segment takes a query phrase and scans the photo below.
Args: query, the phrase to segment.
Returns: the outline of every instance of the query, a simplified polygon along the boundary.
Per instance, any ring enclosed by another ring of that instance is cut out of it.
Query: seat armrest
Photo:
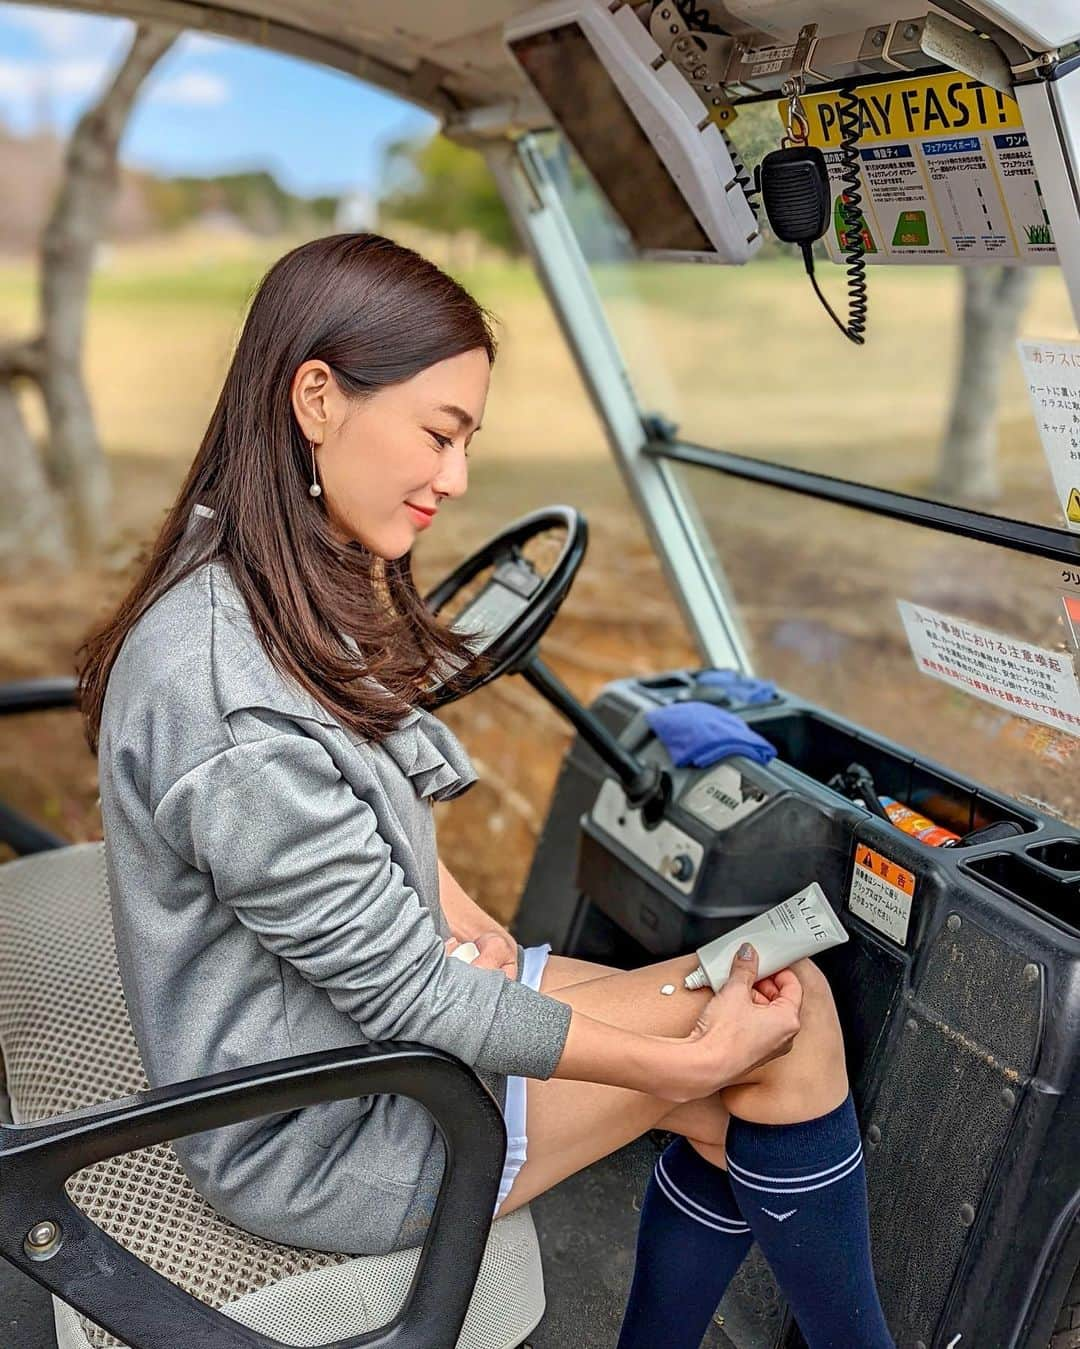
[[[430,1111],[445,1143],[446,1165],[432,1220],[409,1294],[398,1316],[384,1327],[329,1345],[324,1349],[455,1349],[487,1242],[506,1148],[506,1126],[495,1098],[470,1068],[448,1054],[423,1046],[396,1042],[344,1048],[259,1064],[169,1085],[28,1125],[0,1126],[0,1256],[135,1349],[285,1349],[281,1342],[247,1327],[204,1304],[161,1276],[93,1224],[68,1198],[64,1184],[73,1173],[105,1159],[195,1133],[333,1100],[388,1093],[413,1097]],[[59,1246],[44,1258],[32,1256],[24,1243],[32,1229],[50,1221],[60,1230]]]
[[[64,708],[75,708],[79,707],[77,679],[69,676],[0,683],[0,716]]]

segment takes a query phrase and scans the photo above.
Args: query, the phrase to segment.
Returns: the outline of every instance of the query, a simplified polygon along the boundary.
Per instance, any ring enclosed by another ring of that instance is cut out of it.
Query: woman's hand
[[[693,1031],[684,1039],[671,1042],[679,1048],[670,1065],[671,1073],[656,1094],[681,1102],[700,1098],[745,1078],[754,1069],[788,1052],[799,1030],[802,988],[793,970],[784,969],[757,985],[758,955],[747,943],[732,962],[732,972],[726,984],[703,1008]]]
[[[517,943],[505,929],[497,928],[473,936],[472,939],[480,951],[480,955],[474,963],[484,967],[500,969],[512,980],[516,978],[517,970]]]
[[[502,970],[508,978],[515,979],[517,975],[517,944],[508,932],[501,928],[495,928],[473,935],[468,938],[479,948],[479,955],[471,963],[476,966]],[[452,936],[446,943],[448,954],[462,943]]]
[[[455,934],[447,943],[448,953],[464,942],[471,941],[479,948],[480,954],[472,963],[483,967],[501,969],[511,980],[517,976],[517,944],[508,931],[502,927],[468,896],[440,859],[439,863],[440,901],[449,928]]]

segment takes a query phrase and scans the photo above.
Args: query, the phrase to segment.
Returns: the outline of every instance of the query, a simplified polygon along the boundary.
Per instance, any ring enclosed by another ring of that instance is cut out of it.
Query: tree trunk
[[[0,377],[0,461],[3,465],[4,487],[0,494],[0,569],[5,574],[15,574],[35,563],[65,564],[70,561],[63,515],[48,481],[39,453],[23,422],[12,379]]]
[[[40,285],[43,359],[40,380],[50,427],[45,463],[49,479],[66,500],[78,543],[87,550],[100,546],[107,533],[110,493],[108,468],[100,447],[82,369],[87,301],[96,248],[107,223],[118,181],[117,155],[120,138],[141,83],[176,39],[176,29],[139,26],[126,57],[101,99],[82,116],[67,146],[62,183],[42,240]]]
[[[64,516],[21,413],[16,392],[18,379],[40,380],[42,357],[40,343],[12,343],[0,349],[0,462],[4,467],[4,489],[0,494],[0,574],[13,574],[35,563],[64,563],[70,560]]]
[[[1002,363],[1011,346],[1034,281],[1030,267],[967,267],[962,269],[963,303],[962,330],[948,428],[942,446],[935,491],[944,497],[979,504],[992,504],[1001,496],[997,458],[999,387]]]

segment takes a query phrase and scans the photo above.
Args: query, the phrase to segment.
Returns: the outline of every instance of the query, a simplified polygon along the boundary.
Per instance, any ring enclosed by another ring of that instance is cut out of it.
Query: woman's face
[[[346,398],[323,362],[308,362],[297,371],[293,387],[293,405],[305,435],[314,441],[317,471],[329,518],[342,537],[359,542],[387,561],[410,551],[418,534],[437,523],[437,512],[444,500],[461,496],[467,489],[467,446],[482,422],[490,378],[490,364],[485,350],[477,348],[437,363],[405,381],[359,401]]]

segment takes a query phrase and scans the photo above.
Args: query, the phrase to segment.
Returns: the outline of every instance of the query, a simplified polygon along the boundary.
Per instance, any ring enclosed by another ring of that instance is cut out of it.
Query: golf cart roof
[[[233,0],[228,6],[194,0],[111,0],[82,4],[77,2],[63,8],[84,8],[134,19],[174,24],[263,46],[338,68],[442,115],[526,95],[526,85],[502,45],[502,28],[507,19],[533,6],[533,0],[406,0],[348,0]]]
[[[77,8],[215,33],[333,66],[447,117],[478,106],[503,103],[515,105],[513,118],[535,123],[538,103],[503,44],[503,29],[508,20],[536,7],[537,0],[362,0],[231,0],[228,5],[194,0],[56,0],[64,8]],[[709,10],[725,31],[753,42],[795,39],[800,25],[812,18],[822,37],[875,24],[921,17],[930,8],[924,0],[715,0]],[[958,2],[944,7],[985,18],[986,22],[1038,52],[1076,39],[1080,23],[1067,0],[973,0],[967,4]]]

